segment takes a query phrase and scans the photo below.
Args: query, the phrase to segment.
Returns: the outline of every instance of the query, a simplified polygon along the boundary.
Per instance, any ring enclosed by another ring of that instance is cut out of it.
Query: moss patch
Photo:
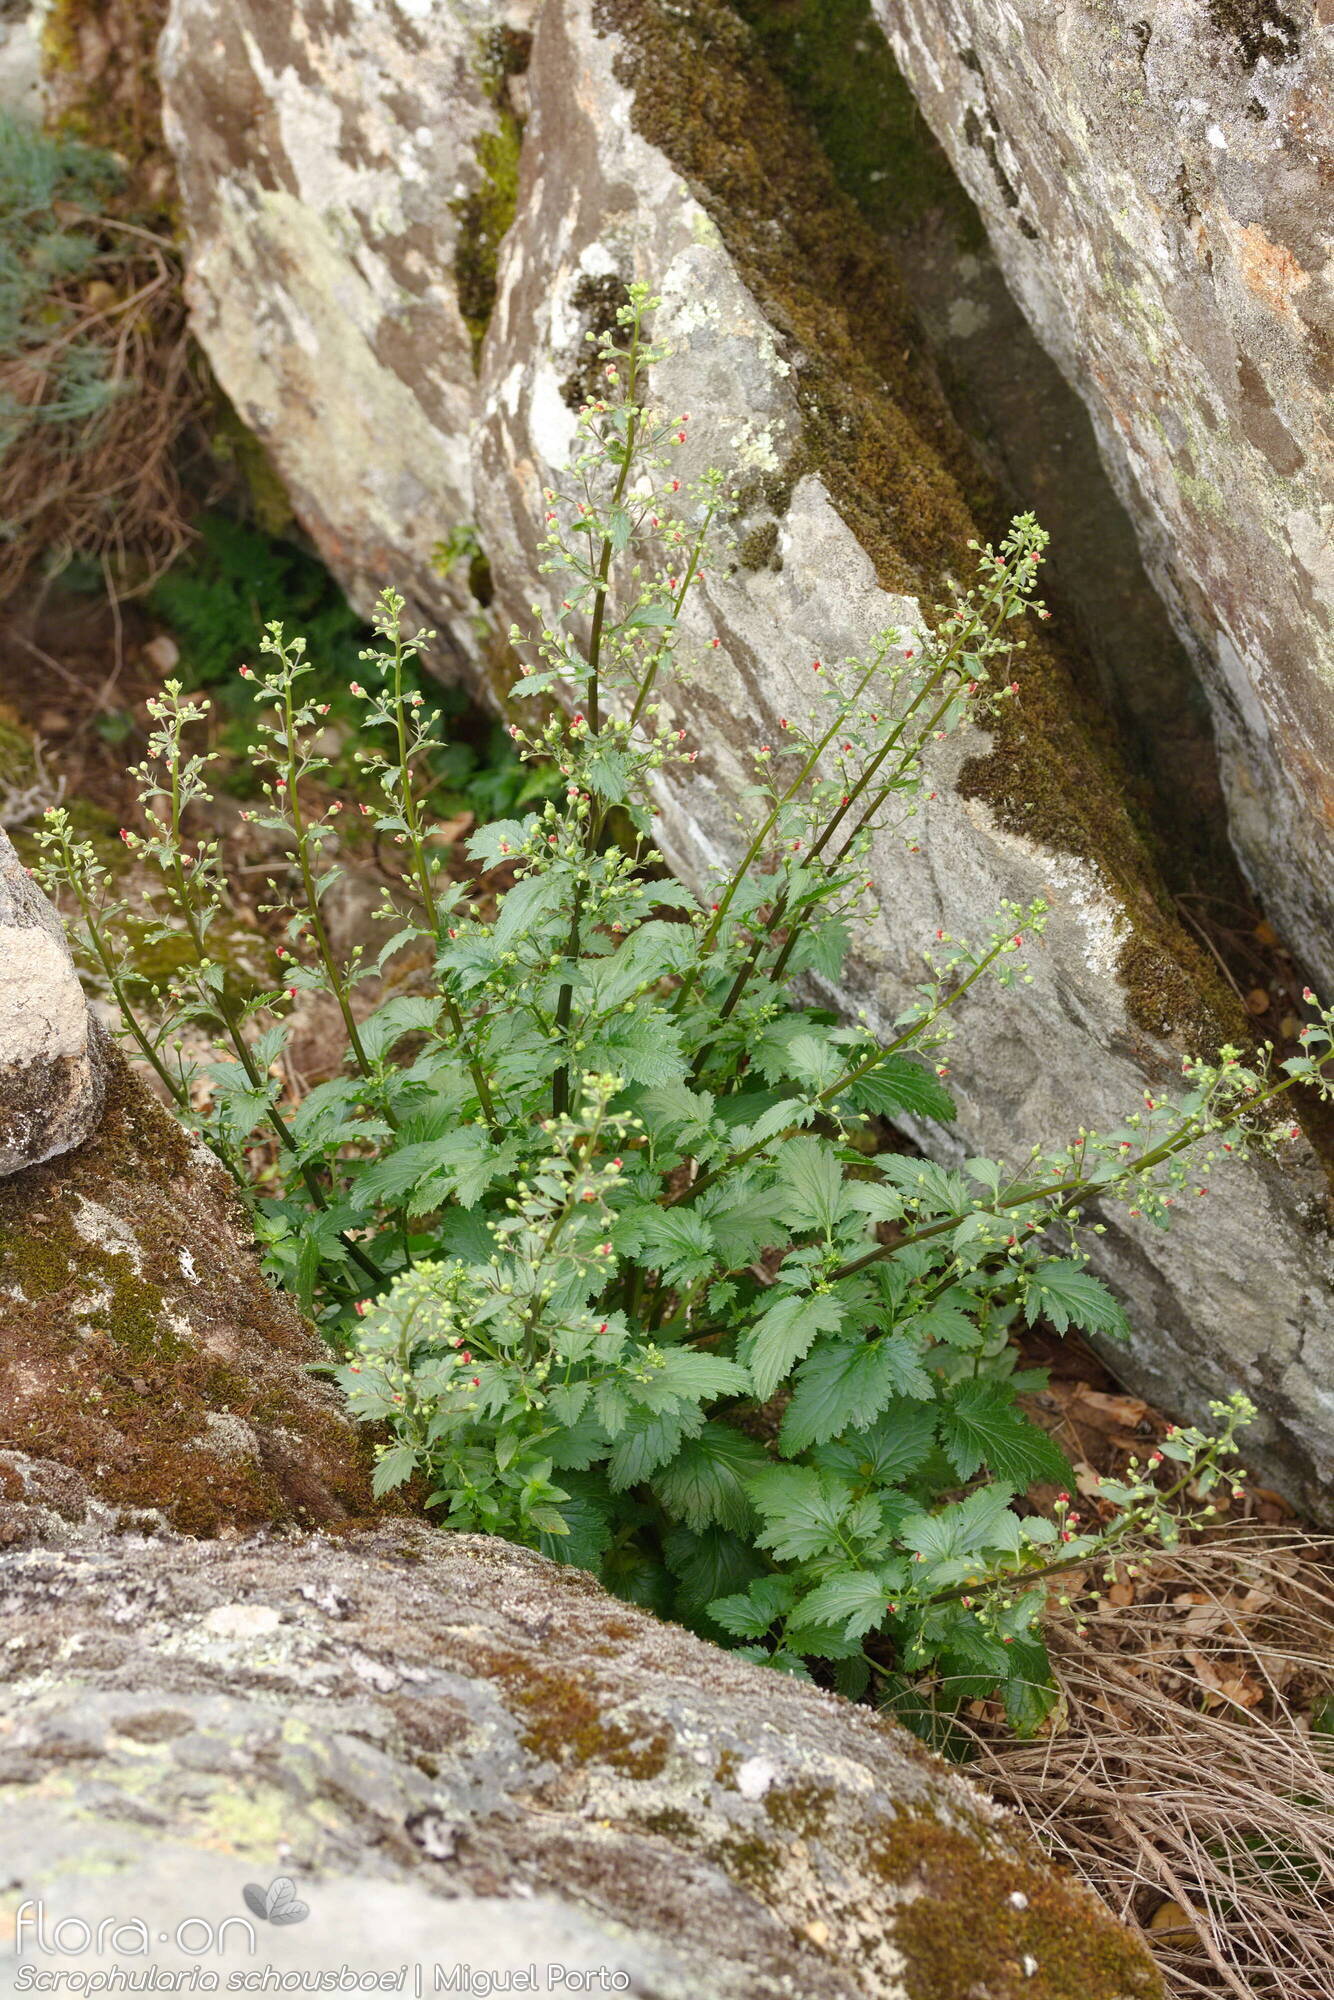
[[[102,1499],[126,1509],[160,1509],[177,1529],[197,1535],[287,1521],[326,1522],[369,1512],[368,1447],[304,1370],[321,1353],[313,1335],[267,1285],[238,1228],[234,1201],[220,1172],[199,1163],[184,1132],[112,1056],[104,1116],[95,1136],[71,1154],[0,1181],[0,1444],[72,1468]]]
[[[783,47],[772,6],[755,31],[719,0],[697,0],[669,11],[656,0],[601,0],[598,23],[622,36],[617,76],[634,94],[634,124],[670,159],[705,208],[766,317],[794,352],[794,382],[803,417],[803,439],[781,478],[787,489],[806,471],[820,474],[842,518],[870,556],[884,589],[918,597],[928,621],[974,568],[966,543],[974,534],[996,536],[1005,511],[946,402],[882,230],[874,228],[842,183],[865,185],[877,139],[842,140],[842,173],[835,170],[810,122],[765,58],[764,46]],[[1209,960],[1177,924],[1144,827],[1130,806],[1131,782],[1092,694],[1090,664],[1033,626],[1018,673],[1023,699],[1000,710],[989,754],[970,760],[960,785],[964,795],[985,800],[1001,826],[1094,863],[1129,914],[1125,981],[1131,1018],[1154,1034],[1169,1030],[1201,1052],[1245,1033],[1245,1019]],[[837,99],[837,76],[824,70],[821,84],[802,87],[816,108]]]
[[[928,214],[948,217],[961,250],[983,245],[985,228],[924,117],[866,0],[737,0],[737,13],[753,28],[760,50],[816,134],[838,184],[874,227],[891,232]]]
[[[604,1764],[632,1779],[649,1780],[660,1776],[667,1764],[671,1740],[668,1730],[658,1727],[642,1733],[605,1718],[595,1682],[587,1676],[535,1669],[527,1663],[509,1670],[506,1678],[519,1681],[514,1703],[527,1722],[520,1739],[525,1750],[553,1763]]]
[[[906,1962],[904,1979],[908,2000],[963,2000],[963,1996],[984,1993],[999,2000],[1037,1989],[1048,2000],[1087,2000],[1090,1994],[1121,1995],[1126,2000],[1161,2000],[1161,1981],[1138,1943],[1094,1905],[1091,1897],[1084,1903],[1048,1864],[1019,1862],[997,1851],[984,1828],[954,1829],[932,1817],[902,1811],[872,1840],[867,1859],[872,1872],[897,1891],[916,1890],[895,1904],[892,1940]]]
[[[517,206],[519,165],[524,125],[514,106],[509,80],[527,70],[532,36],[501,25],[482,38],[479,58],[485,91],[496,111],[496,124],[479,136],[474,149],[479,178],[475,188],[449,205],[460,225],[454,260],[454,271],[459,307],[472,339],[474,367],[480,366],[480,349],[495,304],[499,247],[513,222]]]
[[[127,201],[136,213],[174,221],[176,199],[174,166],[163,135],[156,49],[167,16],[169,0],[51,0],[42,25],[42,52],[54,123],[60,130],[113,153],[127,170]]]
[[[600,377],[596,337],[616,330],[618,310],[628,301],[628,289],[618,275],[613,273],[596,276],[587,274],[580,278],[571,295],[571,304],[581,317],[579,358],[561,385],[562,400],[570,410],[577,412],[598,396],[604,385]],[[588,333],[596,338],[587,340]]]
[[[1300,51],[1302,32],[1297,20],[1275,0],[1209,0],[1209,16],[1216,30],[1235,44],[1244,68],[1254,71],[1262,57],[1275,64],[1293,60]]]
[[[739,543],[737,551],[738,561],[743,568],[754,571],[768,568],[781,569],[781,559],[778,555],[779,528],[776,520],[769,520],[752,529]]]

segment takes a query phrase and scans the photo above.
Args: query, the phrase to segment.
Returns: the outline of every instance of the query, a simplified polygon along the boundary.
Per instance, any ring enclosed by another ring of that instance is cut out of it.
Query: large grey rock
[[[986,504],[985,484],[917,350],[910,301],[731,10],[707,0],[679,10],[640,0],[546,0],[524,82],[531,109],[516,200],[476,383],[451,297],[457,241],[446,222],[459,156],[445,130],[476,131],[477,101],[451,15],[440,17],[438,45],[458,60],[421,65],[401,98],[383,88],[418,32],[394,0],[367,0],[356,35],[374,57],[358,77],[337,18],[312,5],[276,18],[260,5],[175,0],[163,53],[170,129],[180,166],[198,331],[233,401],[259,420],[310,529],[358,602],[392,580],[451,638],[447,660],[481,674],[496,652],[421,554],[466,503],[492,564],[499,631],[543,595],[535,548],[541,484],[569,448],[586,332],[631,275],[647,278],[666,298],[659,329],[677,350],[655,378],[663,398],[693,414],[686,470],[710,460],[737,467],[747,496],[738,567],[710,575],[695,604],[696,631],[723,641],[701,657],[679,717],[701,749],[689,789],[664,788],[661,839],[675,866],[696,883],[736,845],[733,809],[748,746],[772,737],[816,656],[860,650],[884,623],[910,621],[968,570],[969,494]],[[838,1000],[890,1022],[914,983],[921,946],[938,927],[978,934],[1001,900],[1045,896],[1054,913],[1032,986],[986,997],[968,1015],[951,1061],[962,1115],[955,1135],[923,1134],[932,1151],[1020,1153],[1085,1123],[1108,1124],[1179,1072],[1180,1055],[1241,1031],[1228,997],[1178,923],[1127,804],[1125,783],[1058,650],[1035,632],[1020,673],[1023,694],[994,732],[940,747],[916,857],[888,839],[878,853],[885,914],[861,942]],[[1201,1414],[1208,1397],[1247,1386],[1266,1412],[1251,1455],[1311,1508],[1328,1508],[1334,1450],[1334,1285],[1320,1168],[1296,1146],[1287,1169],[1239,1167],[1168,1237],[1118,1218],[1097,1253],[1124,1292],[1137,1329],[1120,1370],[1173,1409]],[[418,172],[401,197],[442,218],[438,248],[420,238],[420,284],[454,328],[447,343],[393,291],[367,289],[385,251],[374,177],[401,151]],[[449,372],[450,449],[416,459],[418,486],[386,476],[436,423],[440,370]],[[331,152],[331,122],[295,115],[331,77],[344,137]],[[424,116],[438,150],[416,138]]]
[[[79,1143],[96,1124],[103,1098],[103,1056],[58,915],[29,878],[7,834],[0,827],[0,1176],[58,1155]]]
[[[433,545],[473,517],[470,433],[474,398],[473,340],[458,286],[486,295],[489,239],[512,180],[518,139],[506,70],[521,59],[527,0],[456,0],[444,7],[394,0],[349,9],[185,0],[172,7],[160,49],[166,135],[178,161],[192,247],[186,286],[194,329],[243,420],[265,444],[302,521],[353,598],[366,608],[389,580],[442,630],[444,648],[475,658],[466,562],[446,581],[431,563]]]
[[[1138,525],[1151,571],[1202,664],[1212,697],[1234,842],[1267,907],[1329,984],[1334,978],[1334,467],[1328,428],[1334,337],[1329,179],[1334,162],[1334,45],[1328,6],[1283,7],[1274,0],[1166,0],[1138,10],[1074,0],[1056,10],[1041,0],[872,0],[876,12],[933,128],[978,206],[1013,289],[1043,342],[1087,401],[1107,463]]]
[[[748,1664],[607,1596],[589,1577],[503,1543],[401,1525],[351,1537],[194,1544],[122,1538],[12,1555],[0,1562],[5,1720],[0,1742],[0,1834],[7,1931],[0,1931],[0,1991],[18,1990],[32,1970],[93,1972],[112,1962],[270,1981],[325,1970],[407,1972],[399,1992],[617,1991],[670,2000],[1149,2000],[1162,1989],[1142,1947],[1026,1844],[1007,1815],[874,1713]],[[307,1915],[285,1925],[250,1918],[243,1890],[286,1877]],[[127,1926],[96,1943],[100,1920]]]

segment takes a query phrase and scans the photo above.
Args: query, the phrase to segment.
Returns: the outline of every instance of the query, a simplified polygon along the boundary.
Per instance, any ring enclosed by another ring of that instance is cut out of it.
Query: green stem
[[[710,503],[706,510],[688,560],[687,568],[673,604],[673,618],[679,617],[687,594],[697,572],[700,558],[716,511],[716,503]],[[628,728],[633,731],[640,718],[661,666],[670,648],[670,641],[658,649],[654,655],[632,708]]]
[[[1174,1136],[1126,1166],[1124,1172],[1106,1181],[1094,1181],[1078,1176],[1029,1190],[1018,1190],[997,1201],[946,1216],[887,1245],[882,1245],[838,1267],[829,1277],[830,1284],[853,1275],[911,1245],[951,1231],[971,1214],[999,1215],[1038,1202],[1059,1202],[1050,1219],[1056,1219],[1082,1198],[1101,1198],[1125,1181],[1130,1181],[1188,1148],[1228,1121],[1193,1119]],[[1289,1091],[1299,1079],[1289,1076],[1249,1101],[1242,1109],[1253,1111]]]
[[[1152,1511],[1143,1503],[1130,1509],[1100,1537],[1098,1548],[1056,1560],[1031,1571],[1013,1572],[1013,1583],[1024,1587],[1107,1558],[1109,1554],[1134,1532],[1152,1519],[1154,1514],[1171,1503],[1204,1471],[1215,1467],[1221,1445],[1219,1440],[1197,1459],[1158,1499]],[[908,1602],[913,1610],[956,1601],[974,1594],[987,1585],[963,1584]]]
[[[844,705],[830,727],[808,753],[795,777],[777,799],[749,844],[745,853],[732,874],[698,948],[698,959],[703,960],[711,950],[736,894],[765,847],[784,807],[796,797],[818,765],[819,759],[838,733],[849,709],[866,687],[879,665],[878,659],[864,673],[848,703]],[[699,968],[697,964],[685,975],[675,997],[672,1012],[680,1013],[697,981]]]
[[[318,952],[331,990],[337,1003],[358,1069],[365,1080],[374,1082],[372,1068],[363,1046],[347,992],[323,922],[309,854],[310,833],[305,824],[299,794],[299,770],[296,746],[296,728],[291,681],[289,676],[283,690],[288,807],[295,836],[297,863],[301,877],[307,914],[315,934]],[[386,1103],[380,1105],[390,1129],[396,1129],[396,1120]]]
[[[400,797],[408,829],[415,875],[437,946],[444,944],[445,938],[421,831],[420,814],[410,775],[406,709],[403,687],[403,643],[400,631],[394,630],[394,677],[395,721],[399,755]],[[442,985],[441,996],[452,1031],[462,1053],[493,1141],[498,1142],[502,1134],[486,1075],[468,1034],[462,1014],[452,995]]]
[[[588,653],[587,725],[590,737],[600,730],[600,664],[613,545],[610,532],[603,535],[597,575],[594,585],[595,598]],[[610,505],[612,513],[621,505],[633,462],[639,421],[635,401],[639,363],[639,319],[637,315],[631,330],[625,398],[627,415],[623,454]],[[554,1117],[564,1114],[569,1103],[570,1064],[563,1061],[552,1076],[552,1108]],[[566,957],[575,961],[580,952],[584,884],[575,893]],[[573,998],[573,982],[563,981],[558,993],[555,1021],[557,1035],[563,1039],[568,1030]],[[605,817],[599,809],[591,811],[585,835],[585,853],[594,853]]]

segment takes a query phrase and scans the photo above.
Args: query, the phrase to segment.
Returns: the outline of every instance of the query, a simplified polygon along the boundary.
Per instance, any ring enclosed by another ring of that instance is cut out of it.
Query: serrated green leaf
[[[694,1435],[703,1427],[703,1414],[689,1405],[678,1405],[673,1411],[647,1414],[632,1413],[617,1436],[608,1464],[608,1474],[613,1491],[622,1491],[645,1480],[675,1456],[685,1439]]]
[[[962,1479],[971,1479],[984,1462],[996,1477],[1022,1488],[1041,1478],[1072,1489],[1075,1483],[1073,1469],[1052,1438],[1017,1410],[1008,1383],[982,1378],[958,1384],[941,1410],[939,1420],[939,1441]]]
[[[937,1415],[934,1402],[896,1396],[873,1425],[853,1430],[811,1452],[811,1461],[857,1486],[892,1487],[911,1475],[924,1464],[934,1446]]]
[[[890,1153],[876,1156],[875,1164],[887,1179],[900,1188],[906,1199],[917,1203],[924,1214],[929,1216],[964,1215],[972,1209],[974,1198],[962,1176],[945,1169],[936,1163],[901,1154]]]
[[[828,1233],[833,1230],[844,1209],[844,1178],[841,1164],[831,1146],[823,1139],[802,1136],[791,1139],[779,1155],[777,1185],[782,1197],[782,1216],[795,1230]]]
[[[746,1539],[717,1525],[698,1532],[681,1526],[670,1529],[663,1539],[663,1552],[677,1580],[674,1606],[677,1616],[696,1621],[706,1615],[706,1607],[716,1598],[744,1591],[767,1566]]]
[[[707,1216],[716,1244],[717,1254],[725,1269],[743,1269],[763,1251],[786,1240],[786,1233],[779,1212],[783,1200],[776,1190],[742,1182],[739,1187],[735,1175],[706,1191],[697,1206],[697,1212]]]
[[[562,868],[540,875],[527,877],[508,890],[502,900],[492,935],[492,945],[496,951],[508,951],[534,931],[540,929],[544,920],[562,907],[569,892],[569,877]]]
[[[900,1539],[909,1550],[922,1554],[928,1561],[941,1562],[964,1559],[981,1569],[986,1566],[980,1559],[984,1551],[993,1550],[1015,1553],[1023,1543],[1022,1523],[1009,1507],[1010,1490],[996,1485],[980,1488],[964,1501],[943,1508],[932,1514],[920,1513],[901,1523]]]
[[[745,1393],[751,1386],[749,1374],[745,1367],[727,1358],[682,1347],[669,1347],[663,1351],[652,1370],[653,1385],[676,1399],[702,1399]],[[648,1402],[647,1385],[641,1380],[628,1388],[631,1395]]]
[[[737,1638],[762,1638],[775,1622],[789,1611],[796,1598],[796,1587],[792,1580],[784,1576],[775,1575],[756,1578],[746,1592],[715,1600],[707,1606],[708,1615],[728,1633]]]
[[[377,1459],[372,1472],[372,1496],[378,1498],[407,1481],[416,1469],[417,1455],[413,1445],[401,1444],[390,1448]]]
[[[1040,1317],[1048,1318],[1057,1332],[1064,1333],[1072,1323],[1083,1330],[1102,1333],[1118,1338],[1129,1338],[1130,1326],[1124,1311],[1106,1288],[1080,1266],[1066,1259],[1046,1260],[1031,1274],[1025,1296],[1025,1317],[1030,1326]]]
[[[923,1064],[901,1054],[888,1055],[849,1088],[848,1095],[859,1109],[888,1117],[899,1111],[941,1122],[951,1122],[957,1115],[957,1105],[937,1076]]]
[[[786,1046],[786,1073],[812,1091],[819,1092],[836,1082],[845,1067],[838,1051],[827,1041],[810,1033],[791,1037]]]
[[[911,1322],[914,1332],[927,1339],[942,1341],[963,1352],[976,1350],[981,1344],[982,1336],[976,1321],[958,1308],[938,1302],[923,1313],[914,1317]]]
[[[630,774],[630,761],[623,752],[604,747],[595,751],[587,761],[585,772],[590,788],[601,798],[610,803],[616,804],[622,802],[626,796]]]
[[[762,1444],[724,1423],[708,1422],[698,1437],[686,1443],[674,1459],[653,1477],[653,1491],[669,1514],[696,1530],[714,1523],[741,1533],[753,1523],[753,1509],[744,1481],[768,1461]]]
[[[398,1040],[408,1033],[427,1031],[433,1028],[439,1016],[441,1003],[437,997],[402,994],[386,1002],[359,1024],[359,1036],[367,1053],[373,1060],[387,1055]]]
[[[742,1358],[749,1367],[755,1393],[762,1401],[768,1399],[821,1333],[835,1333],[842,1325],[845,1308],[833,1294],[789,1295],[768,1308],[742,1342]]]
[[[789,1621],[789,1629],[800,1647],[802,1628],[831,1625],[847,1640],[860,1639],[882,1622],[887,1613],[890,1591],[880,1573],[864,1570],[850,1570],[830,1578],[801,1598]]]
[[[870,1424],[894,1394],[929,1396],[933,1389],[911,1341],[890,1333],[875,1341],[822,1341],[797,1370],[797,1383],[780,1427],[781,1448],[790,1455],[831,1439],[850,1426]]]
[[[840,1528],[854,1498],[848,1485],[835,1476],[812,1467],[770,1465],[751,1477],[747,1485],[752,1499],[764,1520],[764,1528],[756,1538],[759,1545],[770,1549],[782,1560],[803,1560],[840,1546]]]
[[[489,867],[496,866],[508,859],[512,859],[521,852],[536,822],[536,814],[530,814],[523,821],[505,820],[491,822],[475,831],[468,837],[467,850],[469,857]]]
[[[542,1552],[557,1562],[595,1572],[612,1539],[611,1517],[614,1503],[604,1480],[573,1472],[562,1475],[565,1497],[557,1508],[563,1524],[563,1533],[541,1532],[537,1545]]]
[[[688,1286],[715,1269],[716,1247],[710,1223],[696,1210],[678,1206],[666,1210],[654,1204],[645,1204],[625,1212],[613,1230],[613,1241],[621,1254],[635,1254],[648,1269],[660,1272],[671,1286]]]

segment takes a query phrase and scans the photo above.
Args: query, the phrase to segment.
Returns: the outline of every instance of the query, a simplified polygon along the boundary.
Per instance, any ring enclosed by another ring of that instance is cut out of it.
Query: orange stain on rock
[[[1272,241],[1257,223],[1232,231],[1240,274],[1249,291],[1274,312],[1295,319],[1294,296],[1310,284],[1312,278],[1286,246]]]

